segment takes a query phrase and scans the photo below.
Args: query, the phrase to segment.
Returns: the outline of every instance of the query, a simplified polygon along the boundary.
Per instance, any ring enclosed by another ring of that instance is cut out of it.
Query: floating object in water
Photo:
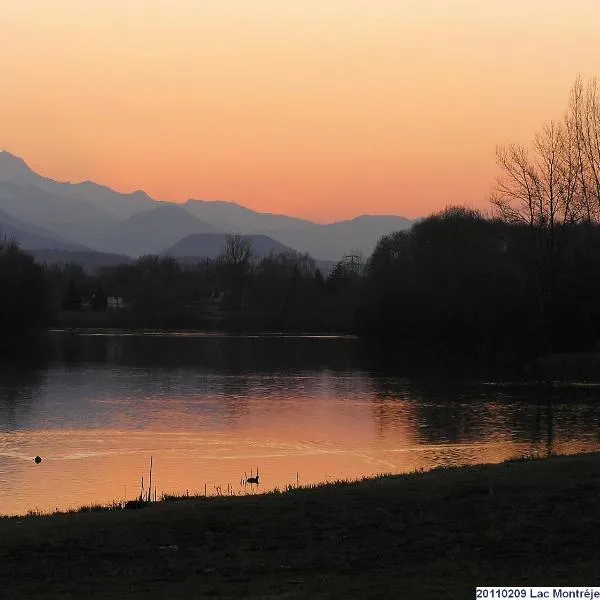
[[[40,464],[42,462],[42,458],[39,456],[37,456],[33,459],[36,464]]]

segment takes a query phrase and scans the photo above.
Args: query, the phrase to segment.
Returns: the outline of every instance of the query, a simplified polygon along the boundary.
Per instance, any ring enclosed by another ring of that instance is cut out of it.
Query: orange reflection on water
[[[261,476],[259,491],[265,491],[299,483],[303,485],[339,479],[353,479],[380,473],[400,473],[446,465],[470,464],[500,461],[531,452],[544,452],[545,446],[506,440],[469,443],[420,444],[414,436],[408,435],[406,424],[399,421],[392,431],[380,437],[367,411],[359,411],[355,419],[343,415],[325,419],[319,410],[314,414],[294,413],[293,423],[280,423],[278,417],[268,426],[255,414],[244,427],[233,427],[222,432],[126,431],[103,430],[41,431],[0,435],[3,492],[0,498],[0,513],[17,514],[34,509],[45,511],[139,497],[142,476],[147,489],[150,455],[153,459],[152,481],[159,497],[163,492],[170,493],[254,493],[256,489],[243,486],[242,479],[258,468]],[[573,453],[597,448],[598,444],[582,441],[562,441],[553,446],[555,453]],[[37,466],[32,459],[38,453],[44,461]]]
[[[24,373],[0,372],[0,514],[22,514],[29,510],[47,511],[136,498],[140,493],[142,476],[148,487],[150,456],[153,460],[152,483],[158,493],[255,493],[257,489],[242,485],[243,478],[260,471],[260,491],[389,473],[402,473],[441,466],[495,462],[526,454],[570,453],[599,449],[600,410],[593,389],[554,390],[551,398],[526,386],[454,384],[379,376],[359,369],[355,362],[352,340],[186,338],[118,335],[114,333],[97,336],[56,334],[57,359],[40,370]],[[38,466],[32,460],[37,454],[44,459]],[[119,353],[106,352],[117,344]]]

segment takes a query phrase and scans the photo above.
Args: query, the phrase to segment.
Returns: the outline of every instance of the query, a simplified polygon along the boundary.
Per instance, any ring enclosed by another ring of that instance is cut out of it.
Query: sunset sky
[[[231,200],[257,210],[285,213],[324,222],[370,213],[422,216],[453,202],[485,207],[495,175],[495,145],[506,142],[527,142],[544,120],[561,116],[575,76],[600,76],[600,2],[596,0],[233,0],[0,0],[0,147],[20,156],[35,170],[54,179],[70,181],[94,180],[124,192],[142,189],[157,199],[180,201],[190,198]]]

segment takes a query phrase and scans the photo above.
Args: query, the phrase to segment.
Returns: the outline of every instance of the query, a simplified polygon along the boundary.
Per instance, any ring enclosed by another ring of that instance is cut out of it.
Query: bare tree
[[[551,234],[559,227],[580,221],[584,213],[580,190],[580,173],[577,157],[573,152],[569,129],[565,124],[552,121],[545,125],[535,136],[531,152],[521,145],[500,146],[497,150],[497,162],[503,172],[497,179],[495,192],[490,200],[501,218],[509,222],[526,224],[533,228],[538,227],[549,230]]]
[[[591,79],[586,85],[579,76],[571,89],[568,109],[565,117],[565,121],[568,132],[574,161],[577,165],[578,171],[578,182],[587,221],[596,221],[600,220],[600,91],[598,79]]]
[[[491,200],[501,218],[514,223],[524,223],[554,232],[557,227],[581,221],[600,222],[600,84],[596,78],[586,83],[579,76],[570,91],[568,108],[562,121],[547,123],[536,136],[530,150],[518,145],[501,146],[497,151],[497,161],[502,173],[497,180],[496,190]]]
[[[560,122],[550,121],[536,134],[530,149],[517,145],[501,146],[497,151],[497,160],[501,171],[491,201],[501,219],[508,222],[529,225],[532,234],[528,239],[528,249],[525,255],[531,266],[530,276],[534,281],[539,293],[541,315],[547,314],[546,308],[552,309],[556,284],[569,268],[565,252],[569,244],[568,226],[578,223],[598,223],[600,219],[600,89],[597,80],[592,79],[586,85],[579,76],[570,90],[568,109]]]
[[[248,268],[254,255],[252,238],[238,234],[226,234],[225,245],[219,257],[219,259],[222,263],[236,267]]]
[[[539,202],[536,192],[536,173],[526,148],[522,146],[512,144],[507,146],[501,146],[496,149],[497,162],[502,171],[502,175],[497,178],[495,191],[492,196],[491,201],[502,219],[511,223],[520,223],[532,226],[536,225],[540,217]]]
[[[218,262],[225,276],[225,282],[228,289],[231,305],[235,310],[239,310],[243,304],[244,293],[248,277],[251,269],[254,256],[253,244],[251,238],[237,234],[228,234],[225,241],[225,245],[221,253],[218,258]]]

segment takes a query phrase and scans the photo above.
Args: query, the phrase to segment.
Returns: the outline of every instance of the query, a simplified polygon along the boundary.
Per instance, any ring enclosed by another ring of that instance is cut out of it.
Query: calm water
[[[48,510],[137,497],[142,475],[147,483],[150,455],[154,461],[153,484],[161,492],[217,492],[253,493],[239,483],[242,477],[259,467],[262,490],[300,484],[446,465],[500,461],[523,453],[572,452],[599,449],[600,387],[580,386],[544,391],[528,386],[510,386],[493,382],[443,382],[427,376],[417,381],[379,374],[364,367],[356,340],[328,338],[239,338],[180,335],[77,334],[57,332],[50,335],[48,352],[32,368],[0,368],[0,514],[23,513],[32,509]],[[31,459],[38,454],[44,459],[38,466]]]

